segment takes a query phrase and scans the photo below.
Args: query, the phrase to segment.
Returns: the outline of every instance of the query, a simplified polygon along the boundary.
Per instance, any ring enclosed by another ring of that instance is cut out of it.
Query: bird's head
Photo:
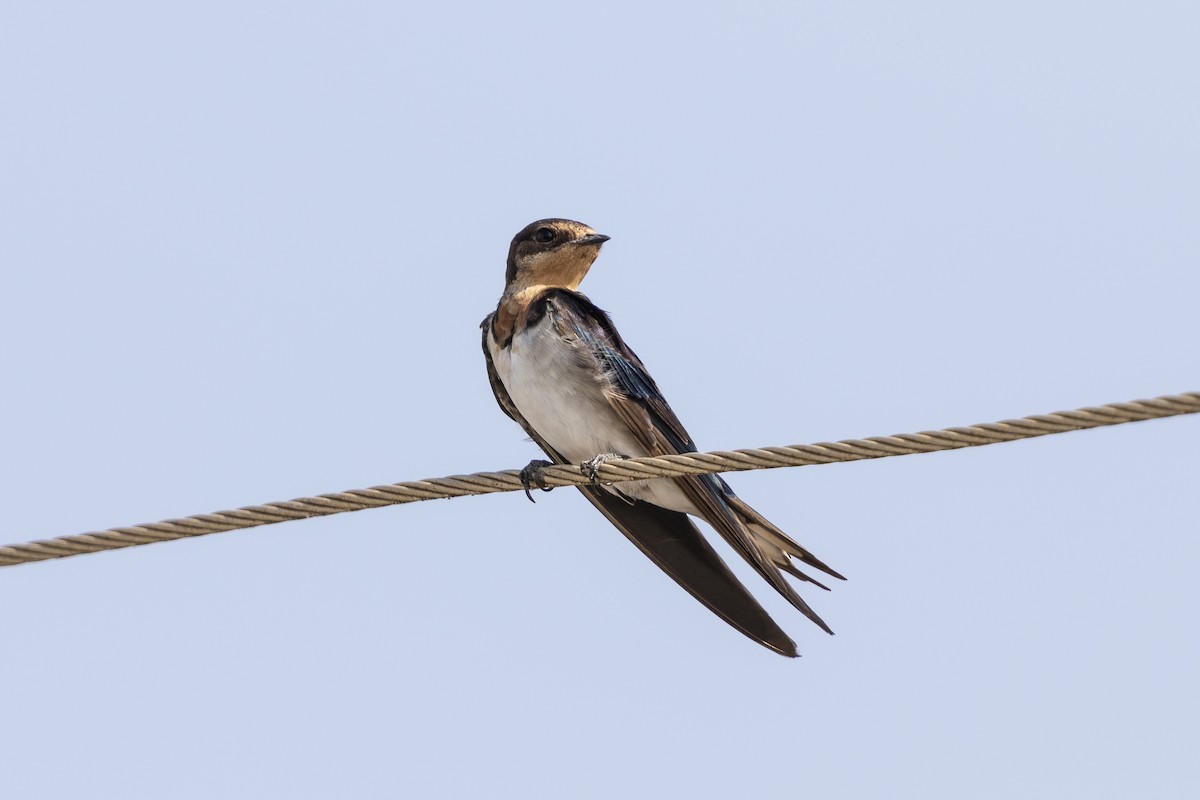
[[[601,246],[610,238],[579,222],[565,219],[543,219],[529,224],[514,237],[509,250],[506,277],[506,288],[510,293],[534,286],[558,287],[576,290],[600,252]]]

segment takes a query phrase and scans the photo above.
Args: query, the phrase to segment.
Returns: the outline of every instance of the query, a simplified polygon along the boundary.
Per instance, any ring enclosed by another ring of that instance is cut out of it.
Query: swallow
[[[608,315],[577,290],[609,237],[577,221],[545,218],[528,225],[515,236],[509,248],[504,291],[495,310],[482,321],[482,343],[490,384],[501,410],[520,425],[555,464],[579,464],[594,476],[599,464],[611,459],[696,452],[696,446],[640,359],[620,336]],[[719,475],[701,475],[578,487],[585,497],[646,556],[715,614],[753,640],[784,656],[797,657],[795,644],[724,563],[691,518],[703,519],[769,584],[822,630],[833,633],[783,575],[829,589],[799,569],[796,562],[841,580],[845,579],[739,498]],[[544,461],[534,460],[522,475],[527,487]]]

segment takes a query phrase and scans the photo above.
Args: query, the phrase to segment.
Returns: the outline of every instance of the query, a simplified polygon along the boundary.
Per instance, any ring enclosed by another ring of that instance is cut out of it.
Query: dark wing
[[[750,638],[785,656],[797,657],[795,644],[773,620],[724,563],[687,515],[639,501],[629,502],[598,487],[580,486],[579,490],[639,549],[683,588],[728,623]],[[490,315],[483,323],[483,350],[491,387],[501,410],[518,423],[552,460],[558,463],[567,463],[524,419],[509,396],[494,367],[487,344],[488,331],[491,320]]]
[[[695,452],[694,444],[640,360],[621,338],[605,313],[577,293],[559,290],[549,298],[559,324],[588,344],[595,357],[608,374],[611,385],[605,394],[613,408],[651,454],[662,455]],[[703,517],[767,582],[807,617],[828,633],[833,632],[799,595],[774,563],[761,550],[746,525],[730,506],[722,481],[717,475],[699,475],[674,479]]]

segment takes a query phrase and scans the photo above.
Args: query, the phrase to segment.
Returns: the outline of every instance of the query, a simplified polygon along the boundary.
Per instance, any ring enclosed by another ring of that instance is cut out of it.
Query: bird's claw
[[[531,502],[535,502],[531,494],[531,488],[537,488],[548,493],[553,488],[546,484],[543,469],[552,466],[552,462],[541,459],[533,459],[519,472],[519,477],[527,497]]]
[[[613,461],[626,460],[627,456],[614,453],[601,453],[591,459],[580,464],[580,470],[593,483],[599,483],[599,470],[602,465]]]

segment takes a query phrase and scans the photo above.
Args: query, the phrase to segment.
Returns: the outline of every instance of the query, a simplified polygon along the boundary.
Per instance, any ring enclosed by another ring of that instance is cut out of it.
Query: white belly
[[[501,351],[489,335],[488,344],[496,371],[512,401],[530,426],[568,462],[580,463],[604,452],[636,457],[650,454],[618,416],[603,394],[604,377],[598,373],[591,356],[578,341],[567,340],[559,336],[547,314],[535,325],[514,336],[511,346]],[[672,480],[659,480],[621,483],[615,486],[623,494],[686,513],[695,513],[694,507]]]

